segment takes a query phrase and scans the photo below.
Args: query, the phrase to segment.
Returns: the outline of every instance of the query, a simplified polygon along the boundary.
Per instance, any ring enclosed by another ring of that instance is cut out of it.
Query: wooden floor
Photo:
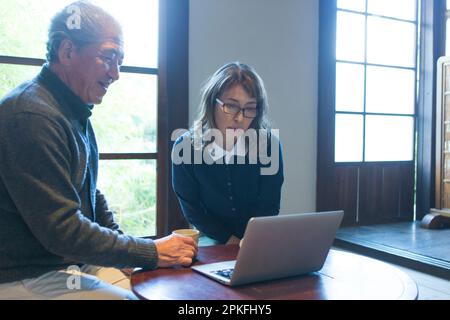
[[[344,248],[361,251],[361,253],[378,255],[375,258],[391,259],[390,262],[401,264],[406,267],[437,276],[450,280],[450,230],[430,230],[421,228],[418,222],[406,222],[393,224],[342,228],[337,232],[335,244]]]
[[[406,222],[384,225],[365,226],[345,228],[341,228],[338,233],[338,236],[367,241],[380,245],[410,252],[410,253],[420,255],[439,260],[450,262],[450,229],[433,230],[425,229],[420,227],[420,222]]]
[[[418,285],[420,300],[450,300],[450,229],[442,230],[430,230],[421,228],[419,222],[395,223],[394,224],[341,228],[338,232],[335,243],[338,249],[343,249],[365,255],[394,265],[407,273]]]

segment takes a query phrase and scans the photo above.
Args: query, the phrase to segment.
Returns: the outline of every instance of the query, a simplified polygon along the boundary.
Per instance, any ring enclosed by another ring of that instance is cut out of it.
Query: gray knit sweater
[[[85,104],[45,65],[40,74],[34,79],[23,84],[0,100],[0,284],[37,276],[51,270],[62,269],[73,264],[90,264],[117,268],[140,267],[154,269],[157,263],[157,252],[153,241],[124,235],[116,224],[103,196],[96,188],[98,161],[98,153],[94,134],[89,119],[91,107]]]

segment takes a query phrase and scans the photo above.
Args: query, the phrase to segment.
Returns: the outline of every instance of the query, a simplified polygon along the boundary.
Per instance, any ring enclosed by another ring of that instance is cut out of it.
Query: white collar
[[[221,158],[225,157],[225,163],[227,164],[229,163],[231,158],[236,155],[236,156],[245,157],[247,153],[247,149],[245,145],[245,138],[241,137],[239,137],[236,143],[230,151],[225,150],[214,141],[206,147],[208,152],[208,153],[214,162]]]

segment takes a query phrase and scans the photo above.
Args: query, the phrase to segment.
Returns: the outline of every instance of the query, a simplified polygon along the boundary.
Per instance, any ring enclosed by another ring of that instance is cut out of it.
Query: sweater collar
[[[87,120],[92,114],[93,105],[89,105],[85,103],[49,68],[46,63],[38,76],[38,80],[46,87],[55,98],[65,111],[69,112],[71,116],[78,120],[83,122]]]

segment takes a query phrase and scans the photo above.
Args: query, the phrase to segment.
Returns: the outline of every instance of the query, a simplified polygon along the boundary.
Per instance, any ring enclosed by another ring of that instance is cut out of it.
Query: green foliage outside
[[[99,176],[99,183],[98,187],[107,197],[109,206],[115,213],[115,219],[126,233],[138,236],[151,235],[156,235],[155,223],[156,213],[156,165],[155,161],[143,160],[118,160],[114,161],[100,161]]]
[[[94,107],[92,121],[97,137],[100,152],[109,153],[115,153],[156,152],[156,97],[157,89],[155,76],[130,74],[123,73],[118,81],[111,86],[102,103]],[[156,211],[156,161],[126,160],[118,160],[110,161],[102,160],[100,164],[99,189],[106,194],[110,206],[116,212],[119,223],[125,232],[135,235],[156,235],[155,223]]]
[[[157,81],[156,76],[129,74],[122,73],[119,81],[111,86],[101,105],[95,106],[92,121],[97,137],[100,152],[128,153],[143,152],[156,152],[156,111]],[[99,188],[106,196],[110,207],[116,214],[116,219],[125,233],[138,236],[156,234],[156,162],[152,160],[101,160],[100,164],[99,177]],[[63,5],[72,2],[65,0],[5,0],[0,7],[0,55],[40,58],[45,58],[45,44],[48,24],[53,13]],[[0,97],[24,81],[32,78],[40,71],[39,67],[0,64]]]

